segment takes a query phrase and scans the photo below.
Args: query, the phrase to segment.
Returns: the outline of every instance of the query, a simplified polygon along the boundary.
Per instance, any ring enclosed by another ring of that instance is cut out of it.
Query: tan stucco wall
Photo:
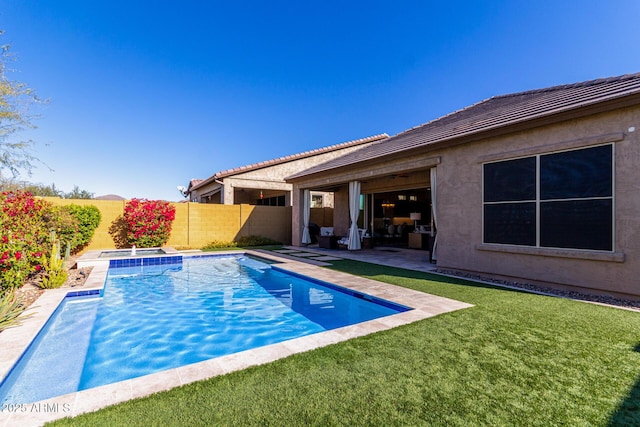
[[[356,180],[372,182],[363,186],[362,193],[382,189],[386,186],[376,179],[388,180],[391,174],[403,170],[422,171],[421,183],[428,183],[428,169],[435,165],[437,169],[437,201],[438,237],[437,260],[439,267],[469,271],[496,276],[504,276],[561,286],[573,286],[608,292],[640,296],[640,157],[640,107],[631,107],[612,112],[604,113],[498,137],[418,154],[363,167],[352,167],[346,171],[318,176],[304,181],[296,182],[296,192],[306,188],[319,187]],[[615,151],[615,239],[614,253],[541,249],[525,250],[521,248],[482,244],[482,166],[483,162],[582,147],[617,139],[622,139],[614,143]],[[335,227],[348,227],[348,200],[347,191],[336,192],[335,219],[345,217],[345,225],[336,220]],[[299,242],[296,232],[299,227],[294,227],[292,241]],[[636,132],[629,132],[629,127],[635,127]]]
[[[361,148],[369,144],[362,144],[355,146],[349,147],[315,155],[253,170],[239,173],[223,178],[224,186],[222,198],[224,204],[232,204],[242,202],[253,201],[251,200],[243,200],[239,201],[235,200],[234,188],[240,188],[255,189],[269,191],[276,190],[290,192],[292,191],[292,185],[284,181],[284,178],[310,168],[316,165],[341,156],[348,153]],[[197,199],[199,194],[203,194],[214,189],[218,184],[212,182],[209,184],[201,187],[194,191],[193,197]],[[287,197],[287,205],[291,204],[289,197]]]
[[[200,248],[213,241],[231,242],[242,236],[256,235],[270,238],[288,245],[291,241],[291,207],[236,205],[222,205],[191,203],[175,203],[176,215],[172,227],[172,231],[167,246],[172,246],[178,248]],[[105,249],[111,249],[116,247],[108,231],[113,221],[124,212],[125,201],[83,200],[73,200],[47,197],[45,199],[57,205],[75,204],[80,205],[94,205],[101,211],[102,219],[89,246],[84,250]]]
[[[327,208],[310,208],[310,223],[314,223],[321,227],[325,226],[329,227],[333,226],[333,208],[325,207]]]
[[[456,147],[441,152],[442,163],[437,167],[438,237],[438,266],[522,278],[537,281],[630,294],[640,295],[640,282],[637,277],[640,270],[640,160],[640,140],[638,132],[627,133],[630,126],[640,129],[640,107],[569,121],[564,123]],[[601,135],[626,133],[623,140],[615,143],[615,255],[605,256],[584,251],[557,251],[544,249],[527,253],[499,252],[487,250],[482,244],[482,161],[548,152],[560,149],[577,148],[592,143],[618,137],[597,138]],[[624,262],[616,262],[624,256]]]
[[[350,222],[349,209],[349,193],[348,186],[344,186],[334,193],[334,203],[335,201],[333,224],[335,236],[344,236],[348,235]]]
[[[241,208],[241,217],[242,225],[238,235],[242,236],[255,235],[269,237],[277,241],[287,244],[291,244],[291,214],[292,210],[290,206],[281,207],[271,206],[261,206],[239,205]]]

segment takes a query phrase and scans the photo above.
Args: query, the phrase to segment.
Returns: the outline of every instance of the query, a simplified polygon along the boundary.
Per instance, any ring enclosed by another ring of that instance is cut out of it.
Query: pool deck
[[[284,246],[283,249],[274,251],[278,253],[283,257],[289,259],[307,258],[308,262],[321,266],[330,264],[331,261],[345,259],[353,260],[424,272],[432,272],[437,269],[435,262],[429,262],[428,252],[414,249],[386,247],[378,246],[370,249],[366,249],[351,251],[344,249],[329,249],[321,248],[316,245],[306,246],[307,247],[288,246]]]
[[[0,408],[0,427],[15,426],[37,426],[56,419],[73,416],[183,385],[254,366],[268,363],[292,355],[414,322],[472,306],[473,305],[323,268],[307,259],[301,259],[285,254],[278,256],[264,252],[244,251],[248,253],[278,262],[280,268],[312,277],[413,308],[412,310],[373,320],[228,355],[148,375],[56,397],[39,402]],[[0,334],[0,378],[4,378],[66,295],[78,291],[69,287],[46,291],[24,314],[34,313],[19,326],[7,329]],[[80,291],[103,289],[108,267],[107,263],[97,263]],[[233,251],[228,254],[239,254],[241,251]],[[222,256],[226,252],[216,252]]]
[[[181,255],[182,253],[170,247],[163,247],[161,248],[148,248],[150,249],[141,248],[137,250],[136,255],[132,255],[132,249],[108,250],[96,250],[88,251],[81,256],[76,261],[77,268],[91,267],[103,264],[109,265],[109,261],[114,259],[151,258],[169,255]],[[102,257],[101,253],[114,253],[115,252],[123,254],[117,257]],[[148,250],[157,250],[162,251],[162,254],[153,253],[155,254],[144,253]]]

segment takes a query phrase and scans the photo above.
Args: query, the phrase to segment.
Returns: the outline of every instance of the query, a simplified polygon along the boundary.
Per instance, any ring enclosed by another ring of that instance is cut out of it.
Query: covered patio
[[[436,157],[422,157],[409,160],[402,159],[377,167],[352,168],[341,173],[332,170],[329,176],[320,171],[311,174],[307,172],[287,178],[294,184],[293,243],[306,247],[314,240],[309,235],[309,196],[312,191],[332,192],[334,199],[333,223],[331,230],[339,246],[350,252],[363,252],[392,260],[390,266],[403,261],[401,254],[409,254],[413,262],[420,258],[420,263],[428,263],[435,260],[435,247],[437,230],[436,199],[436,167],[441,161]],[[328,248],[336,248],[335,243]],[[353,257],[368,256],[358,254]]]

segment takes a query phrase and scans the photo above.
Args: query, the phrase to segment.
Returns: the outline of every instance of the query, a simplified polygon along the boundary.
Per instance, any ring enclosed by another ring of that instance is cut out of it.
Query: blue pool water
[[[136,377],[286,340],[361,322],[404,311],[408,308],[309,278],[292,274],[255,259],[243,256],[190,257],[171,264],[110,268],[103,292],[77,293],[67,296],[16,366],[0,386],[0,403],[27,403]]]

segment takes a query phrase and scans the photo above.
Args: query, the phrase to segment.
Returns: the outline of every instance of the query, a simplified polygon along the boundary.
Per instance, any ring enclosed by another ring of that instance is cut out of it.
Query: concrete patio
[[[283,257],[311,263],[317,265],[326,265],[333,260],[347,259],[419,271],[428,272],[432,272],[437,268],[435,263],[429,263],[429,254],[427,251],[394,247],[379,246],[369,249],[364,249],[355,251],[351,251],[344,249],[329,249],[321,248],[316,245],[311,245],[306,247],[292,246],[286,246],[281,250],[274,251]]]

